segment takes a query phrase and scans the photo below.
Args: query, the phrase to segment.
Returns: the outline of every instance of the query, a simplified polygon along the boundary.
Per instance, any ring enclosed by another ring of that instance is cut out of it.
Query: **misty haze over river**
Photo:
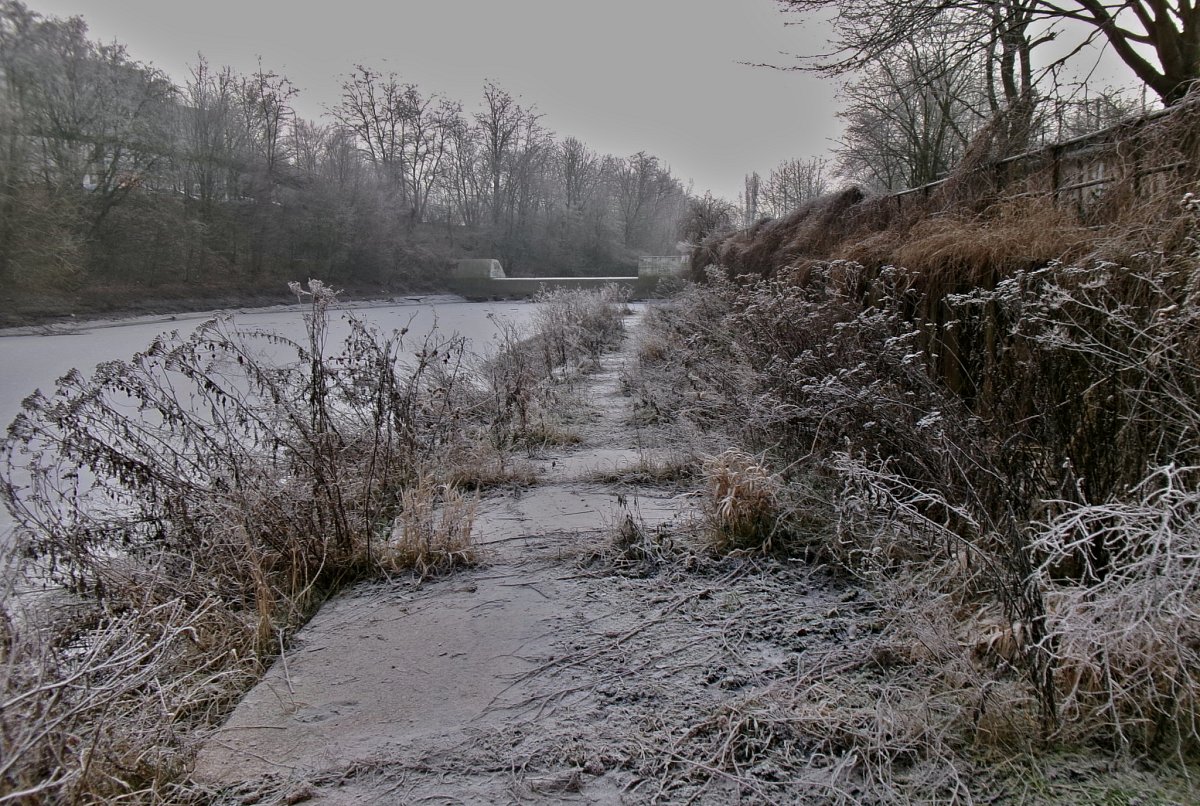
[[[0,338],[0,419],[6,428],[20,411],[21,401],[39,387],[47,396],[53,393],[56,380],[75,367],[88,376],[99,362],[127,359],[148,347],[156,336],[176,330],[184,336],[218,312],[182,314],[173,319],[160,317],[108,322],[101,321],[51,327],[43,333],[13,332]],[[445,336],[456,333],[468,339],[471,353],[486,353],[501,321],[520,326],[527,322],[536,308],[529,302],[470,303],[453,301],[427,303],[351,306],[331,312],[328,348],[334,351],[349,332],[344,316],[350,312],[384,332],[408,327],[405,344],[411,350],[419,349],[424,339],[435,328]],[[303,314],[308,305],[231,312],[238,328],[273,331],[301,342],[304,338]],[[13,523],[7,509],[0,508],[0,545],[9,543]]]

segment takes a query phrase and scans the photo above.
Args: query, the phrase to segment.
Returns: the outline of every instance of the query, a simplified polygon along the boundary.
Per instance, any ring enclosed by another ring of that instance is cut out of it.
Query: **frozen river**
[[[56,379],[75,367],[87,374],[100,362],[128,358],[147,347],[157,335],[177,330],[184,335],[215,314],[209,313],[112,322],[99,322],[49,328],[41,333],[8,334],[0,337],[0,420],[6,428],[20,410],[21,401],[37,388],[52,393]],[[497,321],[521,325],[527,323],[535,307],[528,302],[477,303],[438,301],[432,302],[354,307],[347,311],[385,331],[408,327],[405,345],[418,350],[424,337],[435,328],[444,335],[457,333],[469,339],[472,352],[485,353],[498,331]],[[240,328],[272,330],[293,339],[303,340],[304,330],[302,315],[305,305],[234,312],[234,323]],[[332,312],[329,346],[334,347],[349,330],[340,311]],[[0,506],[0,543],[7,543],[12,526],[8,512]]]

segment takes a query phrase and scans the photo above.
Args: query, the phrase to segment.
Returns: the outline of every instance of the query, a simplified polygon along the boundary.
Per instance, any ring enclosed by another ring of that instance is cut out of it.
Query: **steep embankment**
[[[656,411],[680,412],[703,428],[716,423],[761,466],[783,478],[776,513],[807,518],[788,549],[816,553],[857,576],[879,597],[882,628],[871,653],[834,670],[796,698],[773,701],[769,719],[806,747],[829,755],[829,797],[840,802],[1107,802],[1137,791],[1147,802],[1196,802],[1194,770],[1200,745],[1200,586],[1190,568],[1196,549],[1200,367],[1200,205],[1195,196],[1198,106],[1192,105],[1089,140],[1011,159],[976,162],[929,191],[868,199],[851,192],[816,201],[793,215],[706,243],[692,259],[709,285],[684,294],[660,317],[647,373],[660,379],[646,393]]]
[[[962,288],[991,285],[1016,271],[1093,256],[1117,262],[1146,250],[1171,251],[1182,245],[1188,229],[1180,220],[1180,201],[1200,177],[1200,103],[1193,101],[1069,141],[1014,155],[996,123],[979,134],[963,160],[946,179],[921,188],[885,195],[867,195],[856,187],[818,198],[779,218],[760,221],[745,230],[717,235],[699,245],[692,254],[694,278],[702,281],[709,267],[717,266],[728,276],[771,277],[786,270],[793,281],[804,283],[814,262],[849,259],[874,272],[885,266],[903,267],[913,288],[936,299]]]

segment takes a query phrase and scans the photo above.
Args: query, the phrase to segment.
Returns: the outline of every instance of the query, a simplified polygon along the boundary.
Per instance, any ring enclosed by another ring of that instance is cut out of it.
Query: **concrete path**
[[[628,400],[622,396],[620,374],[634,343],[627,338],[625,350],[605,357],[600,370],[586,380],[580,446],[535,460],[542,482],[534,487],[482,500],[474,533],[485,548],[484,565],[420,587],[376,583],[357,587],[325,605],[200,753],[194,778],[213,785],[230,786],[258,779],[275,781],[286,801],[290,785],[302,799],[333,803],[388,802],[376,783],[340,780],[338,786],[313,784],[352,770],[399,764],[420,768],[430,760],[537,722],[529,706],[547,692],[531,674],[569,649],[569,637],[604,619],[625,625],[630,615],[618,613],[597,594],[595,581],[577,573],[572,559],[609,545],[614,528],[632,505],[648,527],[684,517],[688,499],[663,490],[625,488],[591,482],[597,471],[611,472],[648,456],[639,433],[628,426]],[[496,803],[531,794],[538,782],[516,785],[513,770],[480,774],[476,770],[451,786],[434,781],[400,799],[410,803],[417,794],[457,802]],[[592,803],[614,794],[605,783],[582,786],[577,780],[566,789],[543,781],[552,802],[570,795]]]

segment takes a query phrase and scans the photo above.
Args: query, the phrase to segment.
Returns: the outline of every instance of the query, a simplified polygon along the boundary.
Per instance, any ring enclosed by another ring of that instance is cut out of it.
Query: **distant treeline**
[[[122,45],[92,42],[84,20],[47,18],[12,0],[0,0],[0,277],[9,295],[60,295],[90,289],[177,287],[255,289],[310,276],[351,287],[387,289],[437,287],[449,256],[498,257],[512,274],[634,271],[637,253],[673,253],[689,197],[680,181],[655,157],[643,152],[628,157],[602,156],[575,138],[559,139],[541,124],[541,114],[495,84],[487,83],[475,112],[464,111],[463,104],[361,65],[344,76],[341,99],[321,121],[303,120],[291,108],[298,91],[286,77],[263,66],[247,76],[199,58],[182,86],[131,56]]]

